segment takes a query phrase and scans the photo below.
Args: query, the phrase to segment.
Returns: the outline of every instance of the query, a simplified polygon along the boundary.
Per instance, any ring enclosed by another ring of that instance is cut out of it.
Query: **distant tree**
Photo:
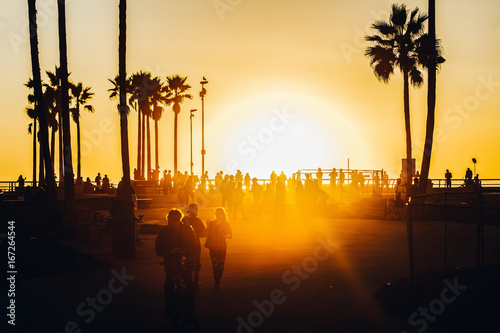
[[[81,140],[80,111],[80,107],[83,106],[83,109],[91,113],[94,113],[94,107],[88,103],[94,94],[94,93],[90,91],[92,87],[83,87],[82,81],[77,84],[70,84],[71,93],[74,100],[75,106],[72,108],[70,110],[72,117],[77,126],[77,181],[81,181]]]
[[[174,113],[174,174],[178,173],[177,172],[177,161],[178,153],[177,149],[178,135],[178,116],[181,110],[180,106],[183,102],[185,98],[192,99],[192,95],[186,92],[192,87],[185,83],[188,77],[181,77],[178,75],[173,76],[167,77],[167,83],[168,87],[171,92],[171,97],[166,99],[166,105],[173,104],[172,108]]]
[[[400,5],[394,4],[388,22],[378,21],[372,24],[372,28],[377,31],[375,35],[365,36],[366,40],[375,44],[366,49],[365,54],[370,60],[370,63],[378,80],[387,84],[396,67],[400,70],[403,76],[404,82],[404,111],[406,138],[407,178],[409,187],[411,184],[412,176],[413,172],[412,167],[412,149],[410,119],[409,88],[409,82],[415,87],[420,87],[423,83],[423,78],[422,74],[418,68],[417,39],[423,35],[424,31],[424,23],[427,19],[426,14],[419,14],[418,7],[409,12],[404,4]]]
[[[28,95],[28,102],[30,106],[25,108],[25,111],[29,118],[33,120],[33,122],[29,124],[28,133],[33,136],[33,187],[37,187],[37,172],[36,174],[37,166],[37,139],[38,135],[37,128],[38,117],[36,109],[36,100],[33,92]],[[34,81],[30,78],[25,85],[28,89],[34,89]]]

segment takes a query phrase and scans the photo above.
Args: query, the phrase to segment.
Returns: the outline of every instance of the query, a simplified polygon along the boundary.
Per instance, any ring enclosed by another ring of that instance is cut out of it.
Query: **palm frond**
[[[410,71],[409,72],[410,83],[415,87],[420,88],[423,84],[423,80],[424,82],[423,76],[420,70],[419,71],[417,67],[412,67]]]

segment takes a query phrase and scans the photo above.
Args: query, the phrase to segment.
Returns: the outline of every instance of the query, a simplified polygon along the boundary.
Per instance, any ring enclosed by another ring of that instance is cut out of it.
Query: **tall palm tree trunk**
[[[61,78],[61,106],[63,135],[64,167],[64,194],[65,198],[64,205],[64,218],[70,229],[75,232],[77,227],[77,216],[73,172],[71,142],[69,106],[69,88],[68,77],[67,52],[66,29],[65,0],[58,0],[58,17],[59,39],[60,62]]]
[[[406,170],[407,176],[407,196],[408,198],[410,188],[412,184],[412,177],[413,173],[412,162],[412,145],[411,138],[410,115],[409,92],[409,75],[406,71],[403,73],[404,77],[404,115],[405,121],[406,143],[406,152],[407,166]]]
[[[52,166],[52,168],[55,168],[55,144],[56,138],[55,131],[55,127],[52,127],[51,132],[51,148],[50,153],[51,151],[50,159]]]
[[[177,173],[177,142],[178,132],[177,134],[178,117],[177,112],[174,116],[174,175],[178,174]]]
[[[158,121],[156,118],[155,123],[155,169],[159,169],[159,152],[158,145],[159,141],[158,134]]]
[[[138,114],[138,130],[137,149],[137,175],[141,176],[141,115],[140,108],[137,108],[137,103],[135,103]]]
[[[64,176],[64,163],[63,142],[63,134],[62,115],[62,111],[59,111],[58,118],[59,127],[58,130],[58,142],[59,172],[59,185],[61,188],[64,184],[63,182]]]
[[[142,150],[141,159],[141,179],[145,180],[145,114],[143,110],[142,113],[142,128],[141,133],[142,137],[141,142],[141,152]]]
[[[113,251],[115,256],[120,257],[133,257],[135,254],[136,239],[135,234],[135,219],[133,207],[130,177],[130,165],[128,135],[128,121],[126,97],[127,92],[126,89],[126,0],[120,0],[119,5],[119,56],[120,118],[121,152],[122,158],[122,167],[123,177],[122,182],[123,194],[117,216],[114,217],[115,219],[113,243]]]
[[[35,103],[34,113],[33,128],[32,134],[33,136],[33,186],[35,189],[37,182],[37,107]]]
[[[37,25],[36,14],[36,0],[28,0],[28,4],[30,43],[32,70],[35,95],[39,111],[41,138],[41,147],[42,147],[45,160],[45,166],[47,182],[47,193],[49,206],[49,210],[52,216],[55,229],[56,228],[60,228],[61,218],[57,202],[54,174],[50,158],[48,138],[48,128],[46,116],[46,111],[43,97],[38,49]]]
[[[151,180],[151,150],[150,131],[150,117],[145,118],[147,119],[147,179],[150,180]]]
[[[419,189],[419,193],[425,194],[427,189],[427,183],[430,167],[435,121],[436,88],[436,54],[432,53],[430,60],[430,64],[428,68],[428,82],[427,105],[428,115],[427,113],[426,134],[421,169]],[[429,0],[429,36],[432,44],[434,47],[436,38],[435,29],[435,0]]]
[[[44,166],[43,159],[44,159],[42,146],[40,138],[40,130],[37,136],[39,144],[39,178],[38,176],[40,186],[45,183],[44,170]],[[49,159],[50,161],[50,156]]]
[[[78,117],[76,122],[77,128],[77,180],[80,180],[81,178],[81,131],[80,120]],[[79,107],[77,104],[77,108]]]

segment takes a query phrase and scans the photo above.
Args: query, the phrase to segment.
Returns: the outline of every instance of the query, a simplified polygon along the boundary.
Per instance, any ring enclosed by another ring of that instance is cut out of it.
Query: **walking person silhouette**
[[[227,247],[226,238],[232,238],[232,232],[225,209],[220,207],[215,210],[215,219],[207,222],[207,229],[205,247],[209,248],[209,253],[211,258],[213,269],[214,285],[216,290],[220,290],[220,281],[224,270]]]
[[[197,203],[191,203],[188,208],[188,215],[183,217],[182,222],[185,224],[190,226],[194,229],[197,239],[196,249],[193,254],[192,259],[192,265],[194,281],[194,288],[199,291],[199,279],[201,264],[200,258],[201,252],[200,237],[205,237],[206,233],[206,228],[201,219],[197,217],[199,211],[199,207]]]
[[[175,327],[179,329],[179,318],[182,316],[181,311],[185,311],[185,322],[182,324],[189,324],[196,328],[202,328],[194,316],[194,289],[192,269],[192,262],[197,246],[197,237],[192,227],[181,222],[183,216],[181,211],[174,208],[167,215],[168,225],[161,229],[156,239],[155,246],[155,250],[158,255],[164,258],[165,278],[164,292],[166,308],[163,316],[172,318]],[[185,288],[184,299],[185,304],[183,310],[179,306],[180,302],[182,305],[182,300],[178,299],[179,279],[183,280]]]

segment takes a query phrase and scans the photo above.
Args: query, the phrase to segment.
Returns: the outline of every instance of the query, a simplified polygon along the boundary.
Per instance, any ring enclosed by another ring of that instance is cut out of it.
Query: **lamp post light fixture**
[[[206,174],[205,173],[204,157],[206,153],[204,145],[204,97],[206,94],[206,90],[203,86],[209,82],[207,80],[204,75],[203,78],[201,82],[200,83],[202,87],[200,94],[202,105],[202,148],[201,152],[202,158],[202,175]]]
[[[193,138],[192,123],[192,119],[194,116],[194,114],[193,113],[197,111],[197,109],[193,109],[191,110],[190,111],[190,166],[191,176],[193,176]]]
[[[476,175],[476,165],[477,161],[476,158],[472,158],[472,162],[474,163],[474,175]]]

